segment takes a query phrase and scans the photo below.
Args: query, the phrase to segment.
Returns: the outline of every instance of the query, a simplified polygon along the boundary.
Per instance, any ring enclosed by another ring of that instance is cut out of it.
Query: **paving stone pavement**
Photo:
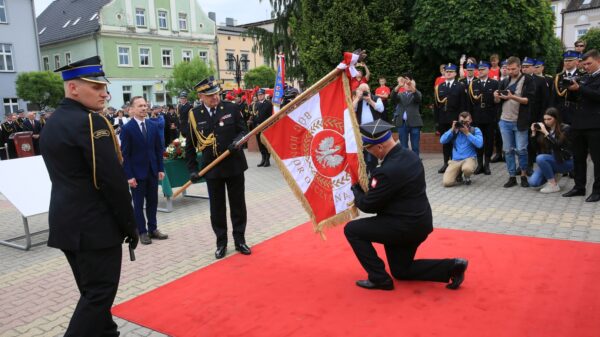
[[[507,178],[504,163],[492,164],[492,176],[479,175],[472,178],[472,185],[443,188],[437,170],[441,164],[441,154],[423,154],[423,162],[426,170],[427,190],[433,211],[435,227],[593,242],[600,242],[600,203],[584,203],[584,197],[564,198],[558,193],[545,195],[532,188],[515,187],[508,189],[502,187]],[[68,263],[60,251],[43,245],[26,252],[0,245],[0,336],[62,336],[78,299],[78,294]],[[136,251],[137,262],[129,262],[128,254],[124,254],[120,288],[114,303],[121,303],[215,262],[214,258],[215,238],[210,227],[208,200],[178,197],[174,202],[174,212],[158,214],[159,228],[171,236],[165,241],[153,241],[152,245],[139,247]],[[247,241],[251,247],[307,221],[308,217],[286,184],[277,168],[256,168],[260,156],[256,153],[246,153],[250,168],[246,174],[246,196],[248,212]],[[21,235],[23,230],[20,215],[4,197],[0,194],[0,237],[4,239]],[[165,336],[159,333],[115,317],[122,336]],[[47,213],[29,219],[32,231],[47,229]],[[206,195],[206,186],[200,184],[190,187],[190,194]],[[572,179],[564,178],[559,182],[564,192],[574,185]],[[45,239],[48,234],[42,234],[36,240]],[[235,254],[231,246],[227,255]]]

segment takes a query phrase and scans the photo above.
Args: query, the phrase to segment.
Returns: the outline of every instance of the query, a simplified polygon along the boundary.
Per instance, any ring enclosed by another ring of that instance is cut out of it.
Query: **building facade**
[[[574,43],[590,29],[593,28],[600,28],[600,0],[571,0],[562,12],[562,20],[563,24],[562,39],[563,45],[568,49],[573,49]]]
[[[17,96],[15,82],[19,72],[37,71],[40,69],[39,56],[34,6],[33,0],[0,0],[0,99],[2,103],[2,113],[0,113],[0,120],[3,120],[5,115],[9,113],[15,112],[19,109],[27,109],[27,103]]]
[[[118,108],[125,104],[134,96],[143,96],[152,105],[161,105],[173,103],[177,100],[167,93],[165,86],[170,78],[175,65],[199,57],[207,63],[214,66],[216,58],[216,25],[206,14],[195,0],[55,0],[37,19],[40,32],[41,62],[43,69],[52,70],[69,63],[98,54],[102,60],[104,70],[110,82],[108,89],[111,95],[110,106]]]

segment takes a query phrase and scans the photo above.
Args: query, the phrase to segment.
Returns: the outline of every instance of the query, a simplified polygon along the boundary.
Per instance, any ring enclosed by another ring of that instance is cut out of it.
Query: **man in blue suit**
[[[151,244],[153,239],[163,240],[169,237],[157,229],[157,222],[156,218],[158,198],[158,181],[163,179],[164,175],[163,158],[163,149],[159,131],[157,125],[151,122],[147,118],[148,105],[143,97],[138,96],[131,98],[130,109],[130,114],[133,118],[126,124],[122,128],[120,135],[123,158],[123,165],[132,193],[136,221],[141,244]],[[144,199],[146,203],[146,219],[144,215]]]

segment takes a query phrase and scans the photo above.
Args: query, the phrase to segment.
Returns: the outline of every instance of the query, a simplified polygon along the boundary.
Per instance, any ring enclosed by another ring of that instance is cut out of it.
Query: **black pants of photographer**
[[[592,189],[592,193],[596,194],[600,194],[600,129],[578,130],[571,129],[571,134],[573,141],[572,145],[573,151],[575,182],[574,189],[585,190],[587,181],[587,157],[589,151],[593,164],[593,171],[594,180]]]
[[[80,298],[73,314],[64,337],[74,337],[119,336],[118,327],[112,318],[111,309],[118,287],[121,269],[122,253],[122,246],[118,246],[97,250],[72,252],[63,250],[72,270],[80,294]]]

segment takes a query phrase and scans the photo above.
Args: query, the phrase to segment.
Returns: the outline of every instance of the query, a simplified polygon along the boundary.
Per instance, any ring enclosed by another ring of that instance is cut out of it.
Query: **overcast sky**
[[[225,23],[225,17],[232,17],[240,24],[261,21],[270,19],[271,6],[269,0],[244,0],[196,0],[205,12],[216,12],[217,24]],[[41,14],[48,5],[55,0],[34,0],[35,4],[36,15]]]

